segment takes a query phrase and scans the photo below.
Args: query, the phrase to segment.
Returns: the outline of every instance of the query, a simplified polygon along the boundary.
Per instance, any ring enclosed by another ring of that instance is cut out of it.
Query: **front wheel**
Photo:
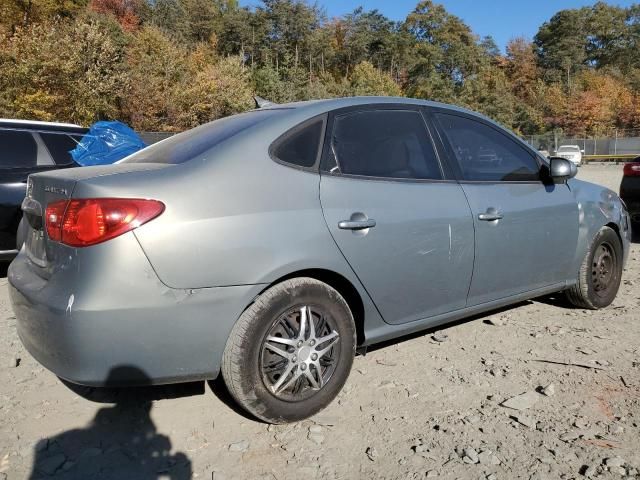
[[[310,278],[298,278],[285,281],[267,290],[243,313],[231,332],[223,355],[222,374],[230,393],[243,408],[260,419],[272,423],[283,423],[297,421],[313,415],[327,406],[340,391],[349,375],[355,353],[356,333],[352,314],[344,298],[331,286]]]
[[[608,227],[603,227],[596,235],[589,249],[581,266],[576,284],[566,291],[567,297],[572,304],[580,308],[595,309],[603,308],[611,304],[616,296],[621,282],[623,253],[621,242],[616,232]]]

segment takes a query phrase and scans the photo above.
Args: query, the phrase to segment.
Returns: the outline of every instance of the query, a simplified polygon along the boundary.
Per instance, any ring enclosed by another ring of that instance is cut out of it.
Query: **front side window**
[[[26,131],[4,130],[0,130],[0,169],[15,168],[28,168],[37,166],[37,145],[31,133]]]
[[[436,117],[453,151],[462,172],[463,179],[471,181],[534,181],[539,179],[539,166],[533,155],[513,140],[495,128],[480,122],[468,118],[455,115],[437,113]]]
[[[418,111],[404,110],[376,110],[353,112],[336,116],[333,125],[330,147],[336,165],[330,171],[345,174],[362,176],[405,179],[442,179],[442,172],[432,144],[427,132],[422,116]]]
[[[311,123],[295,129],[276,142],[273,152],[274,157],[279,160],[293,165],[308,168],[315,165],[318,156],[323,128],[324,120],[321,118],[312,121]]]

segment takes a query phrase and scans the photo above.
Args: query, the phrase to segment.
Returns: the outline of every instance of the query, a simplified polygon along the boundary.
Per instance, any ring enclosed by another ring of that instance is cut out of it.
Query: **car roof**
[[[281,104],[272,104],[262,109],[305,109],[309,110],[316,109],[324,109],[328,111],[347,107],[374,104],[400,104],[439,107],[462,112],[478,116],[482,116],[475,112],[454,105],[431,101],[404,97],[376,96],[356,96],[354,97],[346,97],[296,102]]]
[[[516,135],[509,129],[501,125],[490,118],[482,114],[459,106],[432,101],[405,97],[373,96],[359,96],[357,97],[346,97],[329,99],[315,100],[282,104],[274,104],[258,109],[259,110],[279,109],[284,110],[289,110],[292,121],[295,117],[294,123],[302,118],[309,118],[335,110],[348,107],[386,104],[422,106],[428,107],[439,108],[454,113],[463,113],[470,116],[475,117],[495,126],[501,130],[508,132],[524,146],[536,155],[538,153],[532,146]]]
[[[281,104],[274,104],[264,107],[258,110],[277,109],[287,109],[297,113],[303,113],[310,116],[322,114],[334,110],[355,106],[361,106],[385,104],[396,104],[431,107],[444,109],[449,111],[462,113],[476,117],[504,129],[504,127],[485,115],[479,113],[459,106],[432,101],[405,97],[377,96],[357,96],[355,97],[346,97],[296,102]]]
[[[17,119],[4,119],[0,118],[0,129],[4,128],[7,129],[15,129],[47,131],[70,131],[80,133],[86,133],[88,129],[76,124],[59,122],[50,122],[29,120]]]

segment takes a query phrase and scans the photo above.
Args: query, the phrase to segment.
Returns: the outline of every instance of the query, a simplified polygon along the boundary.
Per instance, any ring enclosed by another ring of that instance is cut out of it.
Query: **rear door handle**
[[[366,220],[355,221],[353,220],[343,220],[338,223],[338,228],[345,230],[361,230],[375,227],[377,222],[373,219],[368,219]]]

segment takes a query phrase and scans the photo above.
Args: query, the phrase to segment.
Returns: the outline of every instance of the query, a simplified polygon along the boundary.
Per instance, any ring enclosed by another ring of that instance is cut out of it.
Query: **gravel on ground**
[[[640,478],[640,244],[634,243],[618,297],[611,307],[597,312],[571,308],[559,298],[545,298],[529,301],[433,331],[386,343],[356,358],[350,378],[338,398],[323,412],[309,420],[290,425],[270,426],[247,417],[233,406],[220,381],[138,389],[106,390],[68,386],[42,367],[23,349],[14,329],[16,321],[9,304],[6,278],[0,278],[0,480],[33,478],[122,479],[126,478],[217,479],[420,479],[427,478],[522,479]],[[578,176],[618,190],[622,166],[582,166]]]

